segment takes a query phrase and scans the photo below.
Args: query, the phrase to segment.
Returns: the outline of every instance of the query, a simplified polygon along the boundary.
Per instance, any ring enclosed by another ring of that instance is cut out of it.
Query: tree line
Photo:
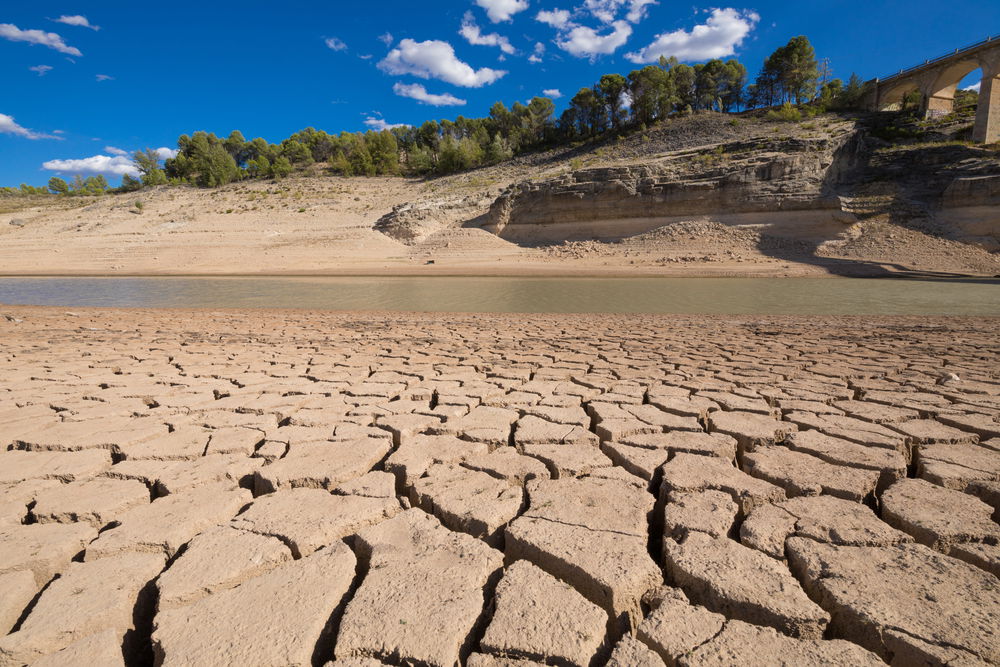
[[[323,163],[329,172],[346,176],[405,175],[442,175],[500,162],[513,156],[548,147],[646,127],[671,117],[706,110],[729,112],[786,105],[772,117],[791,121],[800,115],[791,105],[809,105],[812,112],[856,107],[865,93],[859,76],[853,75],[847,84],[827,76],[828,64],[819,62],[808,38],[799,35],[768,56],[753,83],[748,84],[747,68],[736,59],[711,61],[689,66],[671,57],[627,74],[605,74],[593,86],[580,89],[560,116],[556,117],[554,100],[539,95],[526,104],[516,102],[509,108],[501,102],[494,103],[486,117],[434,121],[378,131],[332,134],[309,127],[275,145],[259,137],[249,141],[238,130],[223,138],[204,132],[180,136],[177,142],[178,154],[161,165],[155,150],[139,151],[132,156],[140,176],[125,175],[120,190],[127,191],[168,183],[215,187],[243,179],[282,178],[316,163]],[[87,193],[91,179],[69,184],[53,178],[49,188],[56,193]]]

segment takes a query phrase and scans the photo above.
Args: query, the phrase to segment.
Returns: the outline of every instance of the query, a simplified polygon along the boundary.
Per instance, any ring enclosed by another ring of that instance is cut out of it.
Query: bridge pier
[[[973,131],[973,141],[990,144],[1000,142],[1000,67],[992,71],[987,71],[984,66],[984,76],[981,82],[979,96],[976,119]]]

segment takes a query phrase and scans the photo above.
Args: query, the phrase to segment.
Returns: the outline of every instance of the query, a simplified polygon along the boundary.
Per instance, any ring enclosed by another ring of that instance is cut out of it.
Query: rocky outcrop
[[[976,243],[991,251],[1000,250],[1000,175],[989,175],[954,179],[944,192],[941,201],[941,209],[937,216],[942,220],[955,226],[957,231],[966,237],[962,240]]]
[[[546,181],[517,183],[504,191],[491,207],[483,227],[515,243],[591,239],[611,240],[639,234],[677,221],[707,217],[724,223],[769,226],[776,224],[775,214],[791,213],[792,226],[782,235],[797,236],[795,225],[808,228],[803,233],[811,237],[817,231],[839,231],[854,218],[843,211],[833,186],[849,171],[859,151],[861,136],[854,131],[823,139],[791,139],[741,142],[669,154],[655,163],[579,170]]]
[[[488,205],[488,201],[476,196],[466,196],[405,203],[395,206],[375,223],[374,229],[404,244],[411,245],[418,243],[435,232],[463,220],[473,217]]]

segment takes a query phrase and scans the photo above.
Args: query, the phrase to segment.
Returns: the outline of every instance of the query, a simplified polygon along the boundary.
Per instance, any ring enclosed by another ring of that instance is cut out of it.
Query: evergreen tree
[[[129,174],[123,174],[122,181],[118,190],[122,192],[131,192],[139,190],[143,187],[142,182]]]
[[[375,175],[375,166],[370,152],[367,147],[366,143],[361,135],[352,135],[348,160],[351,167],[351,171],[353,175],[360,175],[371,176]]]
[[[399,152],[395,136],[389,131],[384,130],[379,132],[369,131],[364,136],[364,141],[370,155],[374,169],[376,174],[398,174],[398,166]]]
[[[65,180],[59,177],[54,176],[48,180],[47,188],[54,194],[61,195],[65,195],[69,193],[69,187]]]
[[[611,125],[614,129],[618,129],[624,124],[623,109],[623,95],[627,89],[627,80],[619,74],[609,74],[601,77],[598,86],[598,91],[609,115]]]
[[[282,155],[277,158],[270,167],[270,173],[273,178],[279,180],[288,176],[292,173],[293,168],[288,158]]]

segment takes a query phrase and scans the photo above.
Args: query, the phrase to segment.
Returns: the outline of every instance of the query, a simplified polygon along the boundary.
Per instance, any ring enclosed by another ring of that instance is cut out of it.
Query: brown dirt
[[[135,193],[82,198],[0,198],[0,274],[7,275],[359,275],[594,275],[805,276],[895,274],[994,275],[1000,273],[1000,256],[981,245],[950,240],[949,226],[941,227],[926,210],[888,211],[886,202],[900,198],[891,181],[864,185],[865,197],[851,205],[860,211],[858,221],[831,237],[778,238],[770,235],[760,216],[727,216],[726,223],[700,215],[616,242],[594,241],[514,244],[479,228],[477,223],[504,188],[517,181],[550,179],[575,169],[642,164],[666,165],[685,179],[716,170],[726,158],[724,146],[746,157],[747,146],[777,141],[815,140],[849,131],[854,121],[829,115],[801,123],[769,123],[750,116],[737,119],[710,113],[666,122],[628,136],[525,155],[502,164],[442,178],[344,178],[325,176],[318,164],[309,173],[282,181],[249,181],[211,190],[183,187],[161,187]],[[397,239],[375,228],[395,206],[415,205]],[[875,179],[898,178],[899,158],[882,158]],[[988,156],[965,148],[947,159],[983,166]],[[962,176],[969,169],[957,168],[946,176]]]
[[[300,311],[118,310],[5,307],[0,325],[0,611],[0,664],[295,664],[573,664],[710,664],[781,660],[814,664],[997,662],[1000,658],[1000,584],[996,578],[1000,507],[1000,320],[988,318],[587,316],[342,313]]]

